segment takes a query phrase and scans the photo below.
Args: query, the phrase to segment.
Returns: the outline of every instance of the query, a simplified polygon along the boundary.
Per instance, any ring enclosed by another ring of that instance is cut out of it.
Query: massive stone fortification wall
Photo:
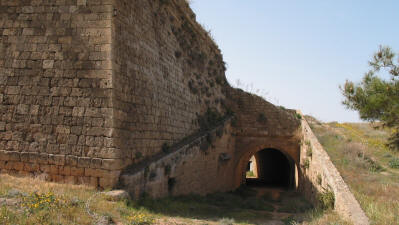
[[[161,151],[163,143],[173,144],[200,129],[199,119],[209,108],[221,115],[226,113],[224,92],[227,84],[224,74],[225,68],[220,51],[200,25],[195,22],[195,17],[185,0],[156,1],[98,0],[72,0],[50,1],[46,0],[14,1],[3,0],[0,4],[0,110],[0,167],[4,173],[47,173],[49,180],[77,183],[89,183],[95,186],[106,187],[116,185],[121,169],[130,164],[136,163]]]
[[[111,159],[120,157],[118,152],[113,147],[112,95],[111,32],[113,9],[110,0],[63,0],[59,1],[39,0],[24,1],[18,0],[1,0],[0,5],[0,154],[0,167],[3,171],[25,173],[38,172],[48,173],[50,180],[71,182],[105,186],[109,177],[114,175],[110,172],[113,166]]]

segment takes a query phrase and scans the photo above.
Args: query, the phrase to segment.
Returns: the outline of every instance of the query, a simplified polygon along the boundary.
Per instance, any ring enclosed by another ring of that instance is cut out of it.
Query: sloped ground
[[[323,146],[330,156],[333,162],[368,216],[373,224],[386,225],[399,224],[399,153],[390,151],[385,145],[388,136],[390,131],[387,129],[373,129],[376,124],[360,123],[331,123],[323,124],[311,118],[307,118],[309,124]]]
[[[49,183],[30,178],[18,178],[7,175],[0,175],[0,224],[77,224],[81,225],[96,224],[100,225],[119,224],[145,225],[149,224],[170,225],[196,224],[201,225],[254,224],[332,224],[344,224],[334,212],[329,211],[324,213],[314,209],[297,193],[276,189],[258,188],[254,189],[244,188],[232,193],[218,193],[202,197],[198,196],[191,196],[153,200],[144,197],[141,201],[108,201],[103,194],[89,187],[73,185]]]

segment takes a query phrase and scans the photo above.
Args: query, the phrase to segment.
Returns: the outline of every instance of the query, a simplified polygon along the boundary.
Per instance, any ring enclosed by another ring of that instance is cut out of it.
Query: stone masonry
[[[114,186],[118,181],[121,170],[127,165],[138,162],[159,152],[164,143],[174,143],[198,129],[197,117],[209,108],[213,108],[221,113],[225,110],[222,106],[224,101],[223,86],[226,82],[224,75],[224,66],[219,49],[196,22],[194,15],[185,1],[155,1],[139,0],[135,1],[111,0],[0,0],[0,167],[3,173],[28,174],[46,173],[50,181],[88,184],[105,188]]]
[[[90,185],[100,188],[124,187],[135,197],[145,193],[155,197],[188,194],[205,194],[218,191],[231,191],[245,183],[246,166],[252,156],[263,150],[274,149],[283,152],[290,164],[290,187],[302,191],[309,200],[315,201],[317,194],[322,193],[326,187],[331,187],[337,197],[336,210],[349,219],[364,218],[359,207],[351,208],[345,206],[356,201],[322,149],[309,131],[306,123],[297,112],[272,105],[260,97],[230,87],[225,76],[226,67],[221,52],[208,33],[197,22],[186,0],[0,0],[0,173],[29,176],[40,175],[50,181]],[[317,150],[306,169],[303,165],[306,159],[305,139]],[[315,178],[322,175],[322,186],[315,184]]]

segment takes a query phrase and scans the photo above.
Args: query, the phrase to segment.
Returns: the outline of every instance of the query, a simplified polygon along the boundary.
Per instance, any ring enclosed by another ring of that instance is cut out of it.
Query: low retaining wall
[[[346,219],[356,225],[366,225],[370,224],[368,218],[363,211],[347,185],[342,178],[339,172],[333,164],[330,158],[319,142],[315,135],[313,133],[306,120],[302,120],[303,138],[301,146],[301,170],[303,171],[300,183],[300,191],[312,202],[316,205],[319,204],[317,196],[322,193],[325,193],[329,191],[333,191],[335,198],[334,209]]]
[[[170,150],[171,152],[148,162],[144,164],[133,167],[124,171],[120,177],[120,186],[129,192],[133,197],[137,198],[145,193],[154,198],[164,197],[169,195],[206,194],[218,191],[230,191],[233,187],[233,176],[229,176],[233,170],[234,139],[231,134],[231,129],[230,120],[226,120],[223,124],[208,132],[198,135],[181,146],[173,147]]]

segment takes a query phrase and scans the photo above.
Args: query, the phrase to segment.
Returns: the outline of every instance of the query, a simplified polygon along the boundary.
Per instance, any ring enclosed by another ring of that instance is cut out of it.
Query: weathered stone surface
[[[21,175],[46,173],[46,180],[57,182],[85,184],[101,188],[112,188],[121,181],[135,197],[146,191],[155,197],[195,193],[204,194],[212,192],[233,190],[245,182],[245,173],[249,158],[260,150],[269,148],[278,149],[286,155],[297,169],[295,188],[308,192],[299,178],[309,177],[310,181],[323,168],[310,163],[311,176],[301,166],[303,157],[301,139],[307,135],[301,128],[301,124],[294,112],[277,107],[254,95],[229,87],[225,75],[226,67],[219,49],[208,34],[195,20],[195,16],[185,0],[153,1],[95,0],[54,1],[12,1],[2,0],[0,7],[0,172]],[[190,143],[180,142],[191,135],[215,126],[206,122],[206,116],[217,117],[222,116],[231,111],[235,113],[234,119],[215,130],[209,130]],[[339,212],[350,217],[352,212],[344,204],[351,196],[346,193],[337,196]],[[126,169],[127,165],[137,166],[143,160],[147,160],[148,164],[131,174]],[[179,143],[182,147],[172,152],[162,146]],[[344,184],[331,181],[332,187],[343,188]],[[323,176],[338,177],[324,171]]]
[[[112,191],[111,191],[104,193],[106,197],[107,200],[112,201],[117,201],[128,200],[130,197],[128,192],[124,190],[114,190]]]

